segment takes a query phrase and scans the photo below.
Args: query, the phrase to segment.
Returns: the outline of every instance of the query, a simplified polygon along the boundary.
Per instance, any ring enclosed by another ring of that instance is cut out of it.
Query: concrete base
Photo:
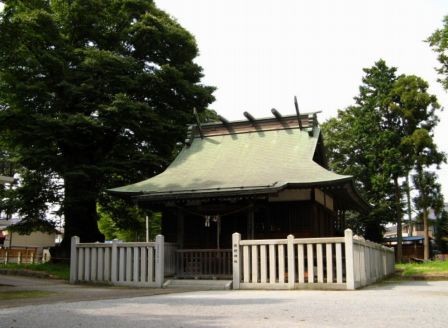
[[[183,288],[188,289],[188,288],[204,290],[227,290],[232,289],[232,280],[207,280],[185,279],[172,279],[165,281],[163,288]]]

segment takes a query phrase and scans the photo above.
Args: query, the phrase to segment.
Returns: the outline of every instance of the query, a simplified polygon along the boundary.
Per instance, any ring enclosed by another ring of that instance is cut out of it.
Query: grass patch
[[[61,263],[52,263],[48,263],[34,264],[18,264],[12,263],[4,264],[0,264],[0,269],[8,269],[19,270],[36,271],[43,272],[47,273],[53,277],[66,280],[69,280],[70,273],[70,269],[69,264]]]
[[[416,263],[396,264],[396,268],[400,273],[401,275],[405,277],[417,276],[446,275],[448,276],[448,261],[429,261],[431,262],[420,263]]]
[[[0,300],[5,300],[22,299],[27,298],[44,297],[55,293],[51,292],[45,291],[27,290],[24,290],[26,291],[6,291],[0,292]]]

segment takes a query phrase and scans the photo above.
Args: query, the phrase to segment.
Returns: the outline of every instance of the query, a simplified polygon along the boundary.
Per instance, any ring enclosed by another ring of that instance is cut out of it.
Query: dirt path
[[[18,276],[4,275],[0,274],[0,294],[3,292],[12,293],[15,291],[43,291],[49,293],[45,296],[37,297],[5,300],[0,298],[0,308],[6,308],[29,305],[58,303],[59,302],[71,302],[100,300],[124,298],[147,296],[183,292],[187,290],[175,289],[134,288],[82,285],[69,285],[66,281],[53,279],[46,279]]]

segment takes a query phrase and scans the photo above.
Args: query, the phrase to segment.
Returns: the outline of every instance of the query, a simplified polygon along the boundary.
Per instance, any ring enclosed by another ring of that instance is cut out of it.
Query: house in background
[[[412,258],[420,259],[424,259],[424,227],[422,222],[418,222],[406,220],[402,224],[402,238],[403,242],[402,247],[402,256],[404,261],[414,259]],[[383,239],[386,246],[392,247],[396,248],[397,240],[397,225],[392,225],[387,227]],[[436,218],[434,211],[430,210],[428,218],[429,223],[428,232],[430,240],[430,254],[432,254],[435,246],[434,240],[437,228],[435,224]],[[448,204],[445,204],[445,210],[448,211]]]
[[[28,235],[24,234],[20,234],[16,232],[10,232],[7,230],[3,231],[5,238],[3,245],[3,247],[8,248],[28,248],[26,247],[38,248],[41,253],[44,248],[48,248],[56,246],[56,240],[58,233],[56,230],[50,233],[37,231],[32,232]]]
[[[322,137],[315,113],[285,116],[273,110],[273,118],[256,119],[246,112],[247,120],[230,122],[223,118],[218,122],[190,126],[185,146],[170,166],[162,173],[147,180],[130,185],[109,190],[112,194],[133,199],[139,206],[162,212],[162,232],[166,241],[178,244],[179,267],[176,276],[201,277],[205,274],[201,268],[207,268],[207,274],[215,276],[216,272],[210,272],[211,267],[231,267],[232,233],[239,232],[243,239],[266,239],[285,238],[290,234],[298,238],[343,236],[345,225],[344,215],[346,210],[369,211],[369,206],[357,193],[352,176],[339,175],[328,170]],[[200,263],[192,257],[202,253]],[[223,275],[231,275],[230,269]]]
[[[3,218],[0,210],[0,259],[4,261],[6,252],[8,252],[9,261],[17,262],[17,254],[28,254],[25,256],[33,256],[33,261],[40,261],[44,258],[49,259],[49,255],[48,248],[56,246],[56,241],[60,239],[61,233],[57,230],[50,232],[33,231],[29,235],[8,231],[9,226],[20,222],[20,218],[14,216]],[[17,180],[12,177],[0,175],[0,185],[11,185]],[[4,163],[0,163],[4,166],[8,168],[6,171],[12,173],[11,167],[9,167]]]
[[[0,257],[5,258],[5,252],[9,251],[9,262],[18,262],[17,255],[21,251],[22,257],[26,254],[33,257],[33,262],[49,260],[49,253],[48,251],[50,247],[55,247],[57,238],[60,234],[56,229],[50,233],[38,231],[32,231],[29,235],[8,231],[8,226],[15,223],[15,220],[8,220],[0,219]],[[31,261],[31,259],[27,259],[27,261]]]
[[[12,183],[14,182],[14,178],[6,176],[0,175],[0,184]]]
[[[413,235],[418,231],[415,226],[412,226],[405,222],[402,225],[402,261],[406,262],[414,258],[423,259],[424,255],[424,248],[423,244],[424,242],[423,231],[421,231],[421,235]],[[383,242],[384,246],[393,247],[396,251],[397,243],[397,225],[386,227],[386,231],[384,235]]]

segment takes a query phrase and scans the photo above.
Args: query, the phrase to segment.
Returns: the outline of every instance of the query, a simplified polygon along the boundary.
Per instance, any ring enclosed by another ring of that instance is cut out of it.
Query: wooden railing
[[[183,249],[176,251],[177,260],[176,271],[176,276],[184,278],[232,278],[232,253],[231,249]]]
[[[174,243],[165,243],[164,246],[164,276],[166,277],[170,277],[175,275],[176,271],[176,257],[177,245]]]
[[[233,234],[233,289],[289,289],[312,288],[339,289],[354,289],[371,283],[393,272],[394,268],[394,254],[393,250],[377,244],[354,238],[351,230],[347,229],[344,237],[296,239],[290,234],[287,239],[271,240],[241,240],[238,233]]]
[[[121,243],[114,240],[112,243],[79,243],[79,237],[72,237],[71,253],[70,276],[70,282],[101,282],[110,283],[114,285],[127,285],[139,287],[162,287],[164,279],[164,236],[158,235],[155,242],[144,243],[146,242]]]
[[[19,264],[26,263],[39,263],[43,261],[42,256],[38,257],[37,251],[36,247],[14,247],[10,248],[0,248],[0,263],[15,263]]]

